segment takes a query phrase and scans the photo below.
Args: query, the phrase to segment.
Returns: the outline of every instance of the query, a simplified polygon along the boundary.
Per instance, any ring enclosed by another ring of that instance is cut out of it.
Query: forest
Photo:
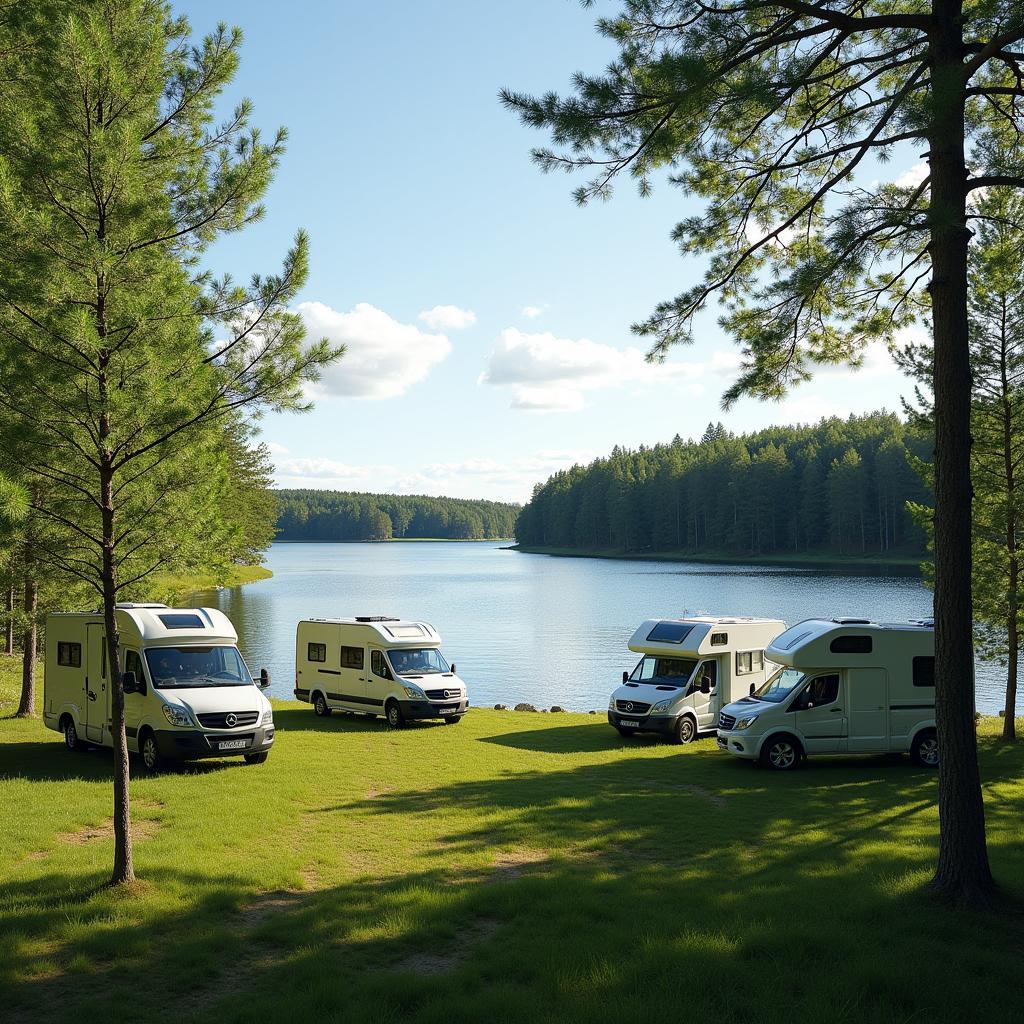
[[[885,412],[847,418],[828,418],[815,425],[774,427],[747,434],[735,435],[722,424],[710,424],[699,441],[675,438],[669,443],[632,450],[616,447],[609,457],[557,473],[537,487],[516,521],[516,540],[522,546],[611,553],[674,552],[711,555],[778,555],[787,553],[847,556],[873,554],[925,556],[927,537],[908,512],[907,503],[931,504],[930,492],[917,468],[930,461],[932,444],[928,434]]]
[[[515,522],[521,508],[518,504],[417,495],[393,495],[306,489],[274,491],[278,505],[277,541],[381,541],[395,539],[421,539],[430,538],[456,540],[508,539],[513,538]]]

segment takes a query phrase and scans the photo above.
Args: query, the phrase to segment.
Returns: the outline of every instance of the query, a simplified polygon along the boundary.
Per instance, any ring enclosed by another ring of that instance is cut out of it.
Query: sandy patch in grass
[[[525,848],[511,851],[506,851],[496,854],[494,860],[495,875],[503,879],[513,879],[521,876],[525,868],[547,862],[551,858],[546,851]]]
[[[473,948],[492,934],[499,928],[499,922],[491,918],[476,918],[461,930],[454,943],[445,952],[415,952],[395,964],[392,970],[407,971],[418,974],[429,975],[451,971],[469,958]]]
[[[259,895],[249,904],[241,908],[239,917],[243,926],[249,929],[257,927],[267,918],[273,914],[290,910],[303,901],[310,893],[298,890],[273,890]]]

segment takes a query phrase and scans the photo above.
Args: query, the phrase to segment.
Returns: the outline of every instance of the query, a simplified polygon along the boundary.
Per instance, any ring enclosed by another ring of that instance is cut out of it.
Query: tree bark
[[[936,654],[936,716],[939,747],[938,796],[940,832],[938,864],[930,887],[940,896],[960,904],[988,905],[996,892],[987,857],[984,810],[978,765],[975,720],[971,575],[972,529],[971,447],[970,423],[972,387],[969,346],[967,289],[969,232],[966,221],[965,96],[964,54],[960,0],[935,0],[932,38],[932,121],[929,134],[931,187],[930,214],[931,289],[934,339],[935,451],[935,572],[934,607]]]
[[[37,630],[38,583],[34,578],[26,577],[24,584],[24,597],[23,608],[25,615],[25,626],[23,634],[22,682],[19,706],[16,713],[16,717],[35,717],[35,690],[37,663]]]
[[[1019,633],[1019,565],[1016,539],[1015,474],[1013,424],[1013,409],[1006,367],[1006,344],[1004,331],[1003,338],[1002,379],[1003,443],[1004,468],[1007,506],[1006,529],[1006,543],[1009,560],[1007,587],[1008,599],[1006,627],[1007,631],[1007,672],[1002,737],[1008,741],[1016,740],[1015,717],[1020,638]]]

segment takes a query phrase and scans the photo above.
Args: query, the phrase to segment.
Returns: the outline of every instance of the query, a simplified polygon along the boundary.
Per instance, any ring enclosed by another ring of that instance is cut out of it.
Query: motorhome
[[[409,720],[440,719],[451,725],[460,722],[468,707],[467,688],[440,652],[441,637],[429,623],[382,616],[359,616],[348,618],[324,618],[299,621],[296,633],[296,655],[295,698],[312,704],[317,715],[325,716],[337,709],[385,718],[396,729]]]
[[[241,755],[249,765],[265,762],[273,743],[275,730],[271,705],[261,691],[270,685],[266,670],[254,681],[238,650],[236,629],[220,610],[209,608],[174,609],[155,604],[118,604],[116,612],[119,635],[126,736],[129,750],[140,754],[145,768],[155,772],[164,761]],[[70,751],[86,745],[112,746],[111,678],[102,613],[57,613],[47,616],[44,691],[44,725],[61,733]]]
[[[918,765],[935,768],[940,760],[935,727],[934,632],[931,620],[892,624],[852,618],[804,620],[777,637],[764,654],[780,668],[754,693],[723,708],[719,719],[718,746],[739,757],[758,761],[774,770],[793,770],[809,755],[907,752]]]
[[[781,620],[740,617],[698,617],[675,619],[654,619],[645,621],[636,629],[627,647],[643,656],[631,672],[623,672],[622,685],[612,693],[608,708],[608,721],[624,737],[640,732],[656,733],[686,745],[705,733],[714,732],[721,707],[763,684],[768,669],[764,649],[786,626]]]

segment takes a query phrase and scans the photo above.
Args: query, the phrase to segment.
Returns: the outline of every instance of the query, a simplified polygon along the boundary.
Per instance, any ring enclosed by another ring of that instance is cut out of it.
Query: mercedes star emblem
[[[227,713],[225,720],[226,725],[230,728],[235,726],[237,722],[237,716],[233,713]]]

